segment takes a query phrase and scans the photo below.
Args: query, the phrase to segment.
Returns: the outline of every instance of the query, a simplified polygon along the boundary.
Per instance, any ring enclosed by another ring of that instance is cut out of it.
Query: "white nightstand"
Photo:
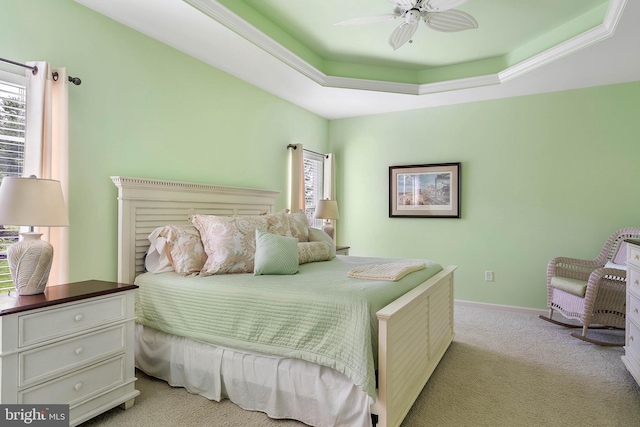
[[[349,255],[349,252],[350,246],[337,246],[336,249],[336,255]]]
[[[121,404],[126,409],[134,405],[134,398],[140,393],[135,388],[133,343],[134,335],[134,291],[138,286],[91,280],[47,288],[44,294],[21,296],[3,295],[0,299],[0,352],[1,366],[0,403],[5,404],[70,404],[70,426],[74,426]]]
[[[626,327],[625,331],[626,337],[625,354],[622,358],[623,362],[638,384],[640,384],[640,241],[630,240],[625,240],[628,244],[627,249],[627,263],[628,269],[627,274]]]

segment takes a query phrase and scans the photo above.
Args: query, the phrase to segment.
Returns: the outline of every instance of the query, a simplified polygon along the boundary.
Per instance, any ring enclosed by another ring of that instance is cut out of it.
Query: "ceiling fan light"
[[[420,11],[417,9],[411,9],[406,13],[405,18],[406,23],[412,25],[419,21],[421,17]]]

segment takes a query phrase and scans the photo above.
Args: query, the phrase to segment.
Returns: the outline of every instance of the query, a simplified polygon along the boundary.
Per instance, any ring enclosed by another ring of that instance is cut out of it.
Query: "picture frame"
[[[460,194],[461,184],[460,177],[461,163],[452,163],[393,166],[389,166],[389,217],[443,218],[461,218],[461,208]]]

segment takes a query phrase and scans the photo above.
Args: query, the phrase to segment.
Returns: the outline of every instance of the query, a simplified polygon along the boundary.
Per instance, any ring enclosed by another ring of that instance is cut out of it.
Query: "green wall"
[[[328,139],[328,121],[177,51],[70,0],[3,0],[0,16],[0,56],[21,62],[32,60],[46,60],[56,67],[67,67],[69,75],[81,77],[82,85],[69,87],[70,155],[70,277],[72,281],[90,279],[115,280],[117,275],[117,191],[109,177],[115,175],[168,179],[280,190],[276,208],[284,208],[286,200],[287,143],[301,143],[315,151],[326,151]]]
[[[640,83],[611,86],[332,121],[328,121],[194,59],[69,0],[4,0],[0,17],[0,56],[19,61],[45,60],[83,79],[81,87],[70,86],[70,196],[71,280],[116,279],[117,192],[108,176],[124,175],[264,188],[281,190],[277,208],[286,205],[286,144],[300,142],[314,151],[334,151],[337,155],[338,196],[342,215],[338,225],[338,243],[350,245],[352,255],[429,258],[446,265],[457,264],[456,299],[539,308],[545,307],[545,268],[552,256],[594,257],[606,237],[617,228],[639,225],[638,169],[640,124]],[[462,219],[388,218],[388,166],[420,164],[462,161]],[[495,282],[484,282],[484,270],[494,270]]]
[[[445,265],[457,264],[455,298],[465,300],[537,308],[546,308],[546,264],[555,255],[594,259],[608,235],[620,228],[640,225],[640,140],[640,119],[640,82],[579,90],[489,101],[332,121],[330,125],[330,146],[340,163],[338,178],[338,198],[342,215],[338,225],[338,243],[350,245],[352,255],[429,258]],[[388,166],[437,163],[462,162],[462,219],[388,218]],[[485,270],[494,270],[494,282],[484,282]]]

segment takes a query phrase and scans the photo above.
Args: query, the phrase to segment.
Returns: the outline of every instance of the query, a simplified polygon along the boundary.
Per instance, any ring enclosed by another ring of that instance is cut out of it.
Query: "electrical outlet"
[[[485,281],[492,282],[493,280],[493,271],[485,271]]]

